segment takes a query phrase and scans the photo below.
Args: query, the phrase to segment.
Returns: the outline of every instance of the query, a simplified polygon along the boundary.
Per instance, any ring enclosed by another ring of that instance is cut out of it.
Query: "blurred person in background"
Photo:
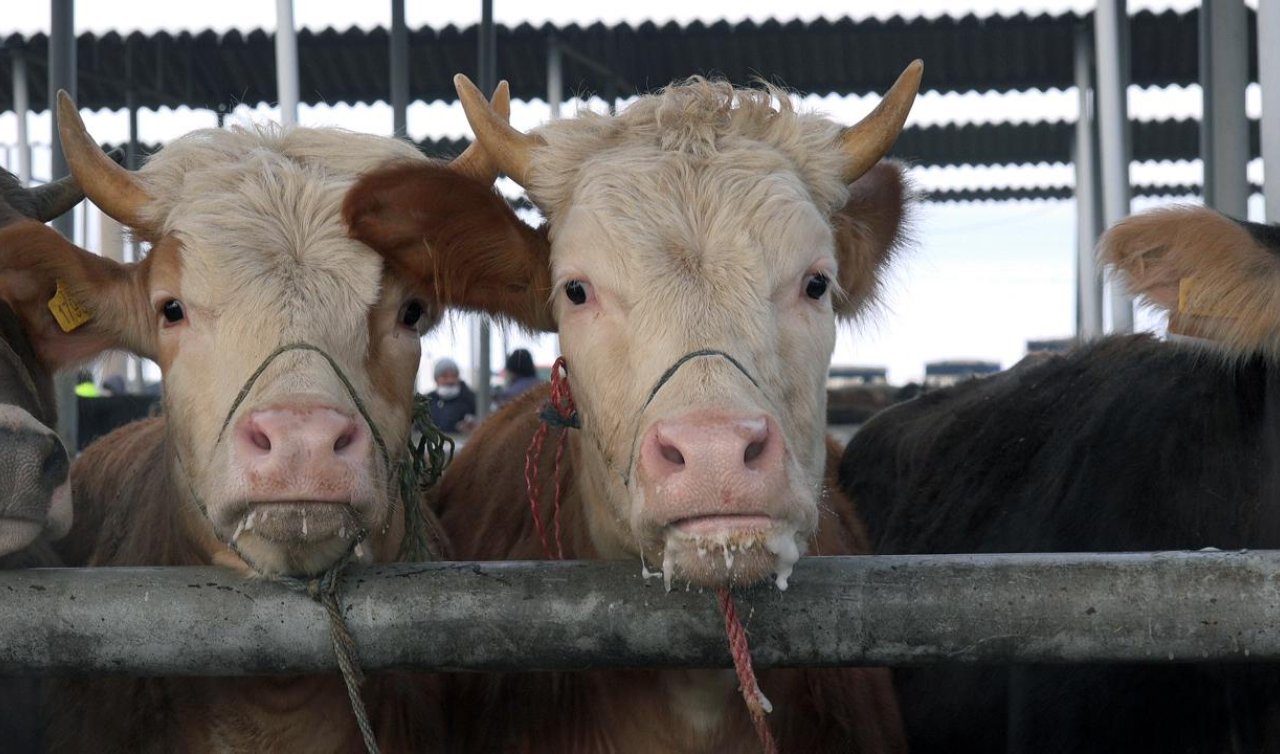
[[[446,357],[436,361],[433,370],[436,389],[427,394],[431,419],[440,430],[447,433],[468,432],[475,427],[476,401],[474,393],[461,378],[457,364],[451,359]]]
[[[494,401],[499,408],[508,403],[519,395],[543,382],[538,376],[532,357],[529,351],[525,349],[515,349],[507,358],[504,370],[504,377],[505,385]]]

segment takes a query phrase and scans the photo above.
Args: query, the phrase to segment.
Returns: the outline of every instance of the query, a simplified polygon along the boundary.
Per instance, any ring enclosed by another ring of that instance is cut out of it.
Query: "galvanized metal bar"
[[[1245,90],[1248,83],[1248,57],[1247,10],[1243,0],[1215,0],[1201,4],[1199,16],[1199,59],[1203,104],[1200,134],[1200,148],[1204,169],[1204,199],[1207,206],[1237,218],[1246,218],[1249,189],[1246,170],[1249,159],[1249,130],[1245,104]]]
[[[1262,93],[1262,114],[1260,126],[1261,146],[1264,170],[1266,221],[1272,223],[1280,223],[1280,2],[1260,2],[1257,11],[1257,40],[1259,81]]]
[[[1130,127],[1127,108],[1127,90],[1130,79],[1129,52],[1129,23],[1126,0],[1099,0],[1094,16],[1097,66],[1096,110],[1099,121],[1100,161],[1105,226],[1109,226],[1129,215],[1131,192],[1129,173],[1131,158]],[[1133,303],[1121,281],[1112,275],[1108,289],[1112,320],[1111,332],[1126,333],[1133,330]]]
[[[409,102],[409,48],[408,35],[405,17],[405,0],[391,0],[390,62],[390,99],[393,115],[393,134],[401,138],[407,137],[407,109]]]
[[[1214,552],[1136,554],[887,556],[801,559],[785,593],[767,584],[739,596],[757,666],[829,666],[857,664],[1280,661],[1280,551]],[[403,564],[351,570],[341,599],[365,669],[562,670],[613,667],[729,667],[731,663],[714,594],[700,590],[664,592],[661,580],[644,579],[636,562],[544,562]],[[216,568],[15,570],[0,575],[0,673],[96,673],[223,675],[320,671],[334,667],[324,609],[280,583],[246,579]]]
[[[48,53],[48,103],[56,103],[58,89],[64,89],[74,97],[76,92],[76,42],[74,30],[74,0],[50,0],[51,18],[51,29]],[[55,377],[55,398],[58,414],[58,433],[67,448],[73,453],[78,446],[78,399],[75,393],[75,375],[71,372],[64,372]],[[68,166],[58,137],[56,107],[52,107],[50,143],[52,147],[52,162],[50,180],[56,180],[68,174]],[[51,226],[69,240],[75,238],[75,221],[72,213],[67,213],[51,221]]]
[[[1090,25],[1082,24],[1076,30],[1075,78],[1078,97],[1078,113],[1073,150],[1077,223],[1077,246],[1076,337],[1081,342],[1100,338],[1103,333],[1103,297],[1102,278],[1095,253],[1095,245],[1102,230],[1101,191],[1097,145],[1097,122],[1094,108],[1093,33]]]
[[[489,414],[492,397],[490,380],[491,370],[491,330],[488,320],[478,317],[473,331],[472,346],[474,362],[472,390],[475,396],[477,409],[476,418],[481,421]],[[478,31],[478,83],[481,91],[488,95],[493,91],[497,83],[496,60],[496,30],[494,25],[492,0],[481,0],[481,22]]]
[[[294,126],[297,122],[300,87],[297,45],[293,9],[293,0],[277,0],[277,26],[275,40],[275,46],[277,73],[278,99],[281,112],[281,123],[286,126]]]
[[[547,100],[550,110],[550,118],[554,120],[561,117],[561,112],[564,88],[563,83],[563,62],[561,52],[561,45],[558,39],[553,36],[548,40],[547,55],[547,83],[548,87]]]
[[[17,122],[17,175],[22,185],[27,186],[31,180],[31,163],[30,140],[27,124],[30,100],[29,93],[29,83],[25,52],[21,49],[14,49],[11,53],[12,58],[13,92],[14,110]]]

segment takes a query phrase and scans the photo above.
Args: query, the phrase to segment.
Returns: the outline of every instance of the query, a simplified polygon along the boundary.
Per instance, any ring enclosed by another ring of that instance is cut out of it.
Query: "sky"
[[[913,242],[889,271],[881,304],[864,323],[842,327],[833,365],[886,366],[894,383],[921,379],[927,361],[961,358],[995,361],[1007,367],[1023,356],[1026,340],[1070,336],[1074,321],[1075,215],[1072,201],[920,205],[912,223]],[[660,0],[625,4],[556,0],[535,3],[494,1],[494,19],[503,24],[544,24],[789,19],[987,14],[1085,12],[1094,6],[1087,0],[899,0],[892,3],[818,0],[707,2]],[[220,0],[216,3],[133,0],[127,3],[83,0],[76,3],[77,32],[276,28],[275,3],[265,0]],[[922,94],[909,121],[917,125],[1076,119],[1075,91],[1013,93]],[[923,188],[990,186],[1073,185],[1071,165],[1020,166],[913,169],[911,178]],[[387,26],[391,3],[296,0],[294,25],[310,29]],[[1129,108],[1135,119],[1200,116],[1199,87],[1162,89],[1129,89]],[[391,108],[378,105],[301,107],[301,125],[333,125],[388,135],[391,130]],[[431,361],[449,355],[467,369],[472,363],[470,317],[455,316],[424,340],[424,366],[418,384],[428,387]],[[417,103],[409,108],[409,134],[416,139],[469,134],[460,107],[446,103]],[[145,142],[169,140],[189,130],[217,124],[212,112],[183,110],[139,113],[140,138]],[[479,20],[479,3],[405,0],[409,26],[471,25]],[[0,36],[49,30],[46,2],[10,3],[0,18]],[[491,359],[499,369],[507,348],[530,347],[538,364],[549,364],[556,355],[555,339],[495,330]],[[1135,164],[1130,171],[1134,182],[1182,183],[1199,181],[1202,167],[1197,161],[1175,164]],[[803,97],[802,105],[852,124],[874,106],[876,97]],[[128,135],[125,113],[86,113],[86,125],[99,141],[121,141]],[[544,102],[514,104],[512,124],[528,129],[550,116]],[[1195,8],[1195,0],[1129,0],[1129,11]],[[48,144],[50,122],[47,113],[29,117],[28,128],[36,145]],[[232,120],[259,121],[279,117],[274,108],[240,106]],[[16,118],[11,112],[0,114],[0,146],[16,143]],[[37,146],[33,169],[36,177],[48,174],[47,147]],[[1160,317],[1140,309],[1136,324],[1141,329],[1160,329]],[[1253,117],[1261,110],[1256,84],[1248,91],[1247,106]],[[87,247],[95,247],[97,220],[89,212]],[[0,162],[13,169],[14,152],[0,148]],[[566,113],[580,106],[603,107],[603,103],[570,101]],[[1261,179],[1260,160],[1249,169],[1253,180]],[[1260,201],[1251,201],[1251,216],[1261,215]]]

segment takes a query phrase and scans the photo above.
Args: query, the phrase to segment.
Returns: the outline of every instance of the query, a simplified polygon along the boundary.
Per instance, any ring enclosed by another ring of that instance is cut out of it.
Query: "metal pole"
[[[29,108],[29,86],[25,52],[17,48],[12,53],[14,109],[17,121],[17,149],[18,177],[22,185],[27,186],[31,180],[31,155],[27,119]]]
[[[1097,60],[1096,112],[1098,116],[1104,225],[1109,226],[1129,215],[1131,193],[1129,170],[1131,158],[1130,127],[1127,112],[1127,89],[1129,81],[1129,23],[1126,0],[1099,0],[1095,16],[1095,49]],[[1122,280],[1113,274],[1110,281],[1109,297],[1112,315],[1112,331],[1118,333],[1132,332],[1133,327],[1133,306],[1131,297],[1125,292]]]
[[[1100,182],[1097,149],[1096,119],[1093,104],[1093,47],[1092,28],[1082,23],[1076,31],[1075,70],[1079,113],[1075,131],[1074,154],[1077,224],[1077,340],[1083,342],[1101,337],[1103,329],[1102,281],[1095,253],[1095,244],[1101,232]]]
[[[68,175],[68,167],[58,135],[56,109],[57,91],[64,88],[74,99],[76,91],[76,42],[74,30],[74,0],[51,0],[51,30],[48,57],[48,101],[52,115],[50,136],[52,151],[51,181]],[[55,377],[55,392],[58,415],[58,432],[69,451],[74,454],[78,446],[78,399],[75,393],[75,374],[63,372]],[[69,240],[75,237],[75,219],[73,213],[66,213],[51,222],[52,227]]]
[[[482,419],[488,415],[491,401],[490,379],[491,369],[491,336],[489,323],[479,318],[473,341],[475,360],[474,379],[472,387],[476,397],[477,409],[477,419]],[[478,81],[481,91],[488,95],[496,86],[496,39],[492,9],[492,0],[482,0],[481,5],[482,14],[478,42]]]
[[[1272,223],[1280,223],[1280,3],[1271,0],[1259,3],[1257,13],[1257,33],[1258,69],[1262,95],[1261,145],[1264,167],[1266,221]]]
[[[1246,171],[1249,158],[1249,135],[1245,101],[1248,72],[1247,10],[1243,0],[1213,0],[1201,4],[1199,18],[1199,59],[1203,106],[1200,134],[1200,147],[1204,168],[1203,194],[1206,206],[1237,218],[1246,218],[1249,189]]]
[[[409,102],[409,49],[404,0],[392,0],[391,5],[390,62],[390,96],[393,113],[393,132],[396,137],[407,138],[407,109]]]
[[[281,123],[286,126],[294,126],[297,122],[300,85],[299,79],[297,45],[292,0],[277,0],[277,28],[275,42],[277,73],[278,97],[281,110]]]
[[[756,667],[958,663],[1125,662],[1275,662],[1280,652],[1280,557],[1277,551],[1153,553],[889,556],[803,558],[797,563],[786,593],[769,584],[737,591],[740,612],[750,616],[751,648]],[[349,569],[341,599],[364,669],[517,671],[658,667],[732,667],[715,597],[703,590],[664,590],[662,581],[642,578],[639,562],[601,561],[397,564]],[[184,568],[20,569],[0,572],[0,674],[33,673],[232,675],[334,670],[326,609],[288,586],[214,567]]]
[[[560,42],[553,36],[548,42],[547,59],[547,80],[548,84],[547,101],[550,108],[550,119],[557,119],[561,117],[561,111],[563,95],[563,80],[562,59]]]

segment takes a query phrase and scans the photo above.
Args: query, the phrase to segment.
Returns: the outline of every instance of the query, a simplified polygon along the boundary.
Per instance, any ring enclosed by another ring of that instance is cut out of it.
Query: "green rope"
[[[400,496],[405,506],[405,533],[397,558],[404,562],[418,562],[430,560],[434,554],[427,532],[428,527],[420,506],[422,496],[440,477],[447,465],[452,461],[455,442],[437,428],[430,415],[429,404],[425,397],[415,396],[413,406],[407,458],[401,463],[399,472]],[[419,428],[420,436],[415,445],[411,430]]]
[[[360,690],[365,678],[360,666],[355,641],[348,628],[338,599],[344,571],[352,556],[350,551],[327,571],[320,575],[307,580],[290,577],[281,577],[276,579],[295,590],[304,593],[326,609],[329,621],[330,637],[352,710],[368,754],[381,754],[376,740]]]

